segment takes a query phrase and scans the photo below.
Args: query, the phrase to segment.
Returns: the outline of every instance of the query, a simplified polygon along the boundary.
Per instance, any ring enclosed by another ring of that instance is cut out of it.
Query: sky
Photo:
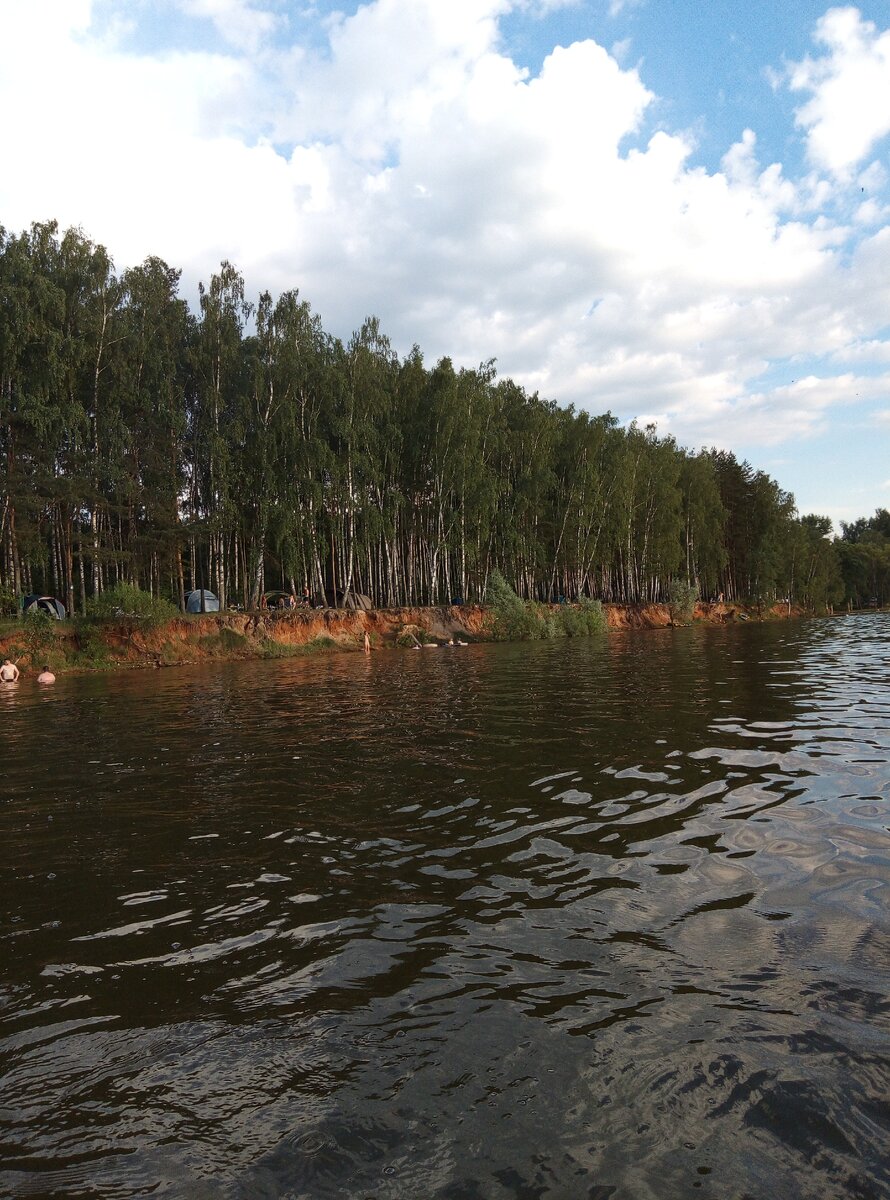
[[[418,344],[429,366],[446,354],[460,367],[496,359],[498,372],[551,401],[656,426],[684,446],[729,448],[794,493],[800,510],[850,521],[890,502],[890,3],[832,7],[804,0],[502,0],[145,0],[0,0],[0,225],[16,233],[43,219],[76,226],[110,250],[119,271],[155,254],[182,271],[182,294],[191,301],[224,259],[240,268],[251,296],[297,288],[331,333],[346,338],[373,314],[401,356]]]

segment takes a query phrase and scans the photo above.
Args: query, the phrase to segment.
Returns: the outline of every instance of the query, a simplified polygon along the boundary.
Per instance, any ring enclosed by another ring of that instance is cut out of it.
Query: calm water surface
[[[890,916],[890,617],[875,615],[817,622],[640,633],[572,643],[403,652],[68,679],[41,693],[32,681],[0,690],[0,896],[0,1195],[15,1197],[349,1198],[466,1200],[887,1197],[890,1193]]]

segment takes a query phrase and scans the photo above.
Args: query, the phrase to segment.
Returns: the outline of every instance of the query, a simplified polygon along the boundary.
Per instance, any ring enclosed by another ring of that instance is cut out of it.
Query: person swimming
[[[36,679],[39,684],[53,684],[56,680],[56,676],[50,669],[48,665],[44,665],[43,669]]]
[[[10,683],[18,681],[20,674],[19,670],[16,664],[7,658],[0,667],[0,681]]]

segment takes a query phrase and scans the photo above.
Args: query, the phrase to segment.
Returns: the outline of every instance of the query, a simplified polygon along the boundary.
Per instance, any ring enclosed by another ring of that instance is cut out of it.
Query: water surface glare
[[[0,689],[3,777],[0,786],[0,1196],[29,1197],[424,1200],[598,1200],[886,1198],[890,1193],[890,918],[890,616],[874,615],[800,623],[655,631],[559,644],[455,648],[73,678],[41,691],[30,681]]]

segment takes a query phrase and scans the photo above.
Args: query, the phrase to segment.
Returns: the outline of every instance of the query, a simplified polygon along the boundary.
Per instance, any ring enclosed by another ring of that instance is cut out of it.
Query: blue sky
[[[385,0],[341,4],[264,0],[31,0],[4,5],[4,38],[0,47],[0,105],[18,117],[0,125],[0,225],[16,230],[52,216],[107,245],[120,269],[154,253],[181,269],[188,298],[225,257],[242,269],[249,294],[298,287],[331,331],[345,337],[373,312],[401,354],[419,343],[429,363],[444,354],[468,366],[495,356],[500,372],[560,403],[656,424],[686,446],[727,446],[795,493],[800,510],[849,520],[890,504],[890,15],[887,3],[852,6],[647,0]]]

